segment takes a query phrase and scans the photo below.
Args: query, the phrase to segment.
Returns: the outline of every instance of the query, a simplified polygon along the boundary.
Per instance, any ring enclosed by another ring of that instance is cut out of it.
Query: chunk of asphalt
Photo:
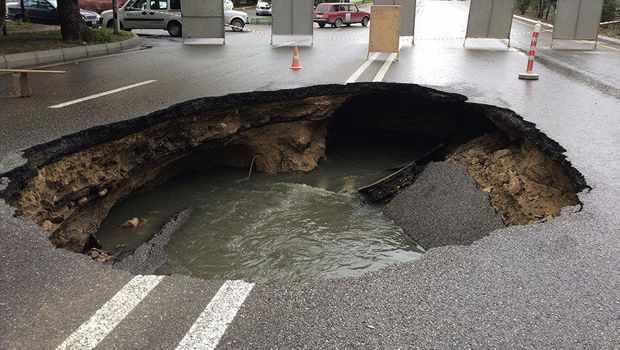
[[[505,226],[500,215],[492,207],[487,194],[478,188],[474,180],[462,165],[443,162],[429,164],[412,185],[394,197],[385,210],[385,214],[392,219],[413,239],[425,249],[449,245],[468,245],[484,237],[494,230]]]
[[[126,270],[135,274],[152,274],[160,267],[167,262],[167,258],[164,247],[169,241],[173,234],[179,230],[191,216],[192,212],[192,208],[187,208],[177,214],[168,221],[152,238],[135,249],[131,255],[126,256],[127,252],[120,257],[114,263],[115,268]]]

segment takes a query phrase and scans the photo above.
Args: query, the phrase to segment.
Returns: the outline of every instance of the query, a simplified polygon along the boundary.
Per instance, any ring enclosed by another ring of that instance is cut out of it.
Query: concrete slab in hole
[[[470,244],[484,237],[497,228],[504,227],[503,221],[491,205],[487,193],[481,191],[463,166],[445,162],[431,163],[420,175],[415,183],[394,198],[389,204],[385,210],[386,215],[393,219],[413,239],[426,249],[448,245],[465,245]]]

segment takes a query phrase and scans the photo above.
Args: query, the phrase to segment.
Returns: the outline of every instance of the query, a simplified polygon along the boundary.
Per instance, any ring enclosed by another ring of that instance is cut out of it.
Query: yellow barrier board
[[[368,55],[372,52],[379,52],[398,53],[399,51],[400,25],[401,7],[397,5],[375,5],[371,7],[371,22],[369,34],[369,42]]]

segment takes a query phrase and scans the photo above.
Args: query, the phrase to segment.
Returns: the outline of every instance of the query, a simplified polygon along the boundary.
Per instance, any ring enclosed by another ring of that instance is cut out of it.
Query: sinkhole
[[[566,160],[562,147],[512,111],[494,106],[466,102],[466,97],[411,84],[363,83],[344,85],[326,85],[277,91],[245,93],[187,101],[139,118],[91,128],[23,151],[26,163],[0,176],[10,181],[0,194],[15,210],[15,215],[30,218],[47,231],[53,244],[136,273],[181,274],[214,279],[243,279],[256,282],[281,282],[360,275],[389,265],[416,259],[427,249],[451,244],[467,245],[502,227],[547,221],[559,215],[563,207],[580,204],[576,193],[588,187],[582,175]]]

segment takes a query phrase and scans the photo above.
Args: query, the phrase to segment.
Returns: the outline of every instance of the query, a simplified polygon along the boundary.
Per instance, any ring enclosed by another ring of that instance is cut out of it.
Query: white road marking
[[[131,280],[96,312],[88,321],[83,324],[59,345],[57,350],[66,350],[64,349],[79,350],[92,349],[96,347],[100,341],[104,339],[149,293],[162,280],[163,276],[144,276],[138,275]]]
[[[398,54],[393,52],[385,62],[373,80],[373,82],[381,82],[393,62],[396,58]]]
[[[100,93],[85,97],[48,107],[49,108],[60,108],[79,103],[89,100],[112,94],[133,88],[152,83],[157,81],[155,80],[148,80],[142,82],[123,87],[116,89]]]
[[[201,349],[199,350],[215,349],[228,326],[233,320],[244,301],[254,286],[254,284],[236,280],[234,281],[226,281],[221,287],[178,345],[176,349],[178,350]]]
[[[375,53],[368,58],[365,63],[361,65],[349,78],[345,83],[347,84],[356,82],[357,80],[379,55],[379,53]]]

